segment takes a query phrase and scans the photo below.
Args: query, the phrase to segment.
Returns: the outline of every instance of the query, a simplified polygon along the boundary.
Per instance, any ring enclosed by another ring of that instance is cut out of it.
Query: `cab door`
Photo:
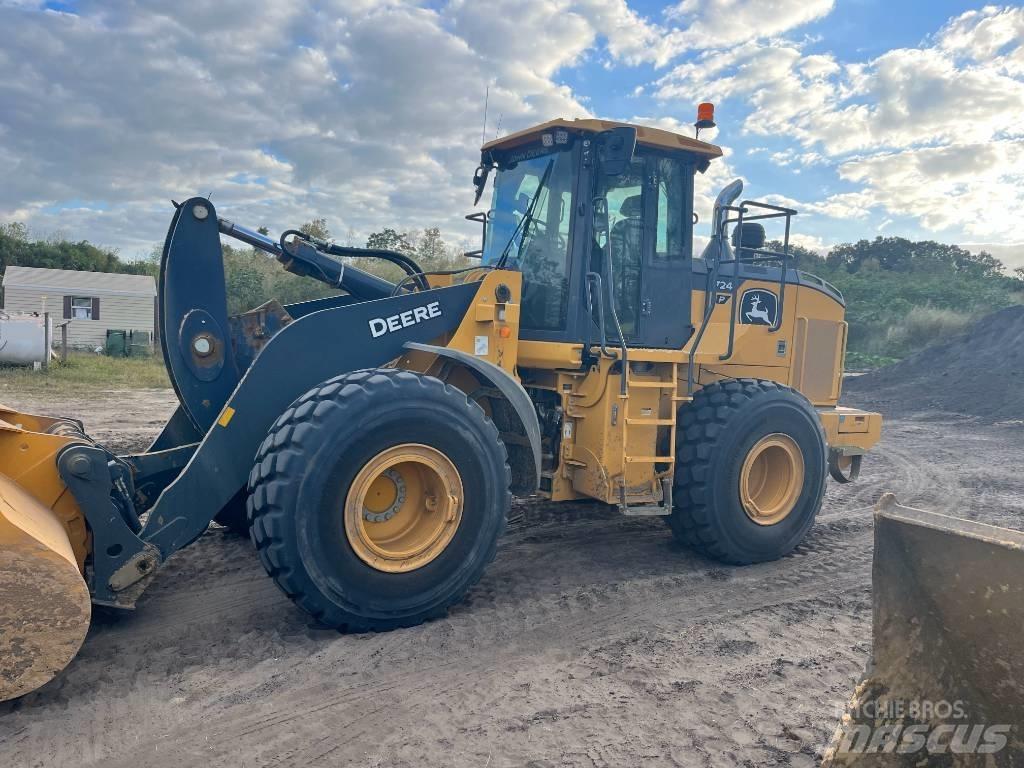
[[[594,241],[594,261],[606,284],[607,298],[614,306],[627,347],[681,348],[693,332],[690,315],[691,286],[693,165],[679,157],[640,150],[635,154],[626,173],[605,179],[598,193],[606,200],[608,227],[607,243]],[[605,319],[608,339],[617,339],[617,330],[609,312]],[[609,278],[603,251],[605,247],[609,250],[611,274]]]
[[[641,273],[639,334],[635,346],[662,348],[681,348],[693,333],[690,311],[692,272],[693,189],[694,167],[678,158],[664,155],[651,154],[646,157],[646,177],[644,205],[645,237]]]

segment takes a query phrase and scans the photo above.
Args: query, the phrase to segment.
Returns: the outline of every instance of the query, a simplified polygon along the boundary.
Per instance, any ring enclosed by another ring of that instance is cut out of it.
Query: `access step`
[[[620,505],[619,509],[621,514],[628,516],[644,517],[657,516],[667,516],[671,514],[673,508],[654,504],[649,505],[628,505],[624,507]]]

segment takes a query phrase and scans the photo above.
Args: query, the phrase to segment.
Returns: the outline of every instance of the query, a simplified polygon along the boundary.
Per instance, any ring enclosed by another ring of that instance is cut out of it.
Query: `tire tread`
[[[734,551],[716,534],[713,519],[716,512],[712,503],[711,483],[713,479],[713,446],[720,433],[727,429],[731,418],[763,394],[785,391],[796,396],[813,412],[813,406],[801,393],[772,381],[750,378],[719,380],[698,390],[691,401],[679,408],[676,435],[677,462],[673,485],[674,510],[667,520],[676,539],[707,557],[732,564],[746,564],[751,562]],[[821,431],[822,442],[825,434]]]
[[[380,368],[356,371],[333,378],[304,394],[277,419],[259,448],[248,481],[249,494],[247,508],[250,533],[258,555],[267,572],[287,596],[321,622],[344,631],[383,631],[413,625],[444,616],[479,580],[496,555],[497,541],[504,532],[511,503],[511,473],[505,448],[497,429],[478,404],[466,397],[462,392],[438,379],[400,369]],[[370,403],[370,389],[389,385],[403,391],[401,397],[409,397],[409,390],[418,387],[426,391],[433,391],[454,401],[461,398],[467,410],[500,449],[505,471],[505,496],[499,529],[462,590],[436,605],[415,614],[366,618],[350,611],[334,610],[324,605],[324,599],[310,583],[301,565],[289,561],[290,553],[285,541],[289,513],[286,505],[302,477],[304,445],[311,442],[327,414],[338,408],[359,410]]]

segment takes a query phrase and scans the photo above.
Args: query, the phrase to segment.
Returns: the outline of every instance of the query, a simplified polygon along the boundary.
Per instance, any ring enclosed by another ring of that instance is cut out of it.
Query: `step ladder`
[[[672,474],[661,479],[662,502],[658,504],[644,503],[630,503],[625,485],[625,473],[630,465],[643,464],[667,464],[671,469],[675,463],[675,439],[669,439],[669,451],[667,455],[644,455],[632,456],[627,454],[630,427],[666,427],[674,437],[678,402],[691,400],[678,394],[678,363],[655,363],[656,369],[662,377],[656,379],[636,378],[627,366],[626,393],[619,395],[623,417],[622,433],[623,473],[619,488],[619,511],[626,516],[664,516],[672,513]],[[630,414],[630,392],[644,389],[654,389],[672,392],[668,418],[659,415],[649,416],[635,416]]]

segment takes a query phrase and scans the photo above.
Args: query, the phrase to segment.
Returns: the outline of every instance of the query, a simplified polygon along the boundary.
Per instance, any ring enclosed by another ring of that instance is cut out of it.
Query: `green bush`
[[[875,355],[854,350],[847,350],[845,365],[846,371],[866,371],[878,368],[897,362],[898,358],[890,357],[882,355]]]
[[[849,325],[847,363],[851,367],[863,362],[868,367],[880,360],[900,359],[927,345],[939,342],[962,331],[980,316],[1024,301],[1024,273],[1008,277],[1002,264],[987,253],[973,254],[957,246],[927,241],[916,242],[896,237],[836,246],[825,258],[813,252],[801,251],[800,267],[829,281],[842,291],[847,304],[846,319]]]
[[[903,356],[929,345],[949,338],[965,331],[974,319],[973,313],[927,306],[912,306],[897,324],[890,326],[886,334],[885,347]]]

